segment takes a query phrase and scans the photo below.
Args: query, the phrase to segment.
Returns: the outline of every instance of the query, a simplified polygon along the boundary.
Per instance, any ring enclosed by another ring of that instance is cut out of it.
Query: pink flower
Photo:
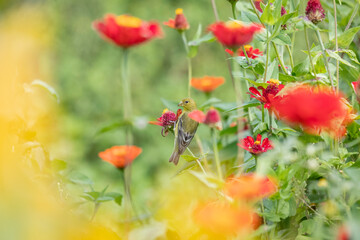
[[[320,0],[309,0],[307,4],[306,10],[305,12],[308,19],[315,24],[316,24],[322,21],[325,17],[325,12],[321,4]]]

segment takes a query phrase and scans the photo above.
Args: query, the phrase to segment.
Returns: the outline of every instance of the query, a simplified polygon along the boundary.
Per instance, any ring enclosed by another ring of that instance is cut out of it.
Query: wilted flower
[[[255,227],[259,225],[260,219],[258,215],[250,208],[245,206],[239,206],[231,205],[226,202],[209,202],[211,203],[202,204],[196,207],[193,213],[193,218],[196,224],[200,226],[204,229],[210,232],[225,235],[231,235],[237,233],[248,233],[252,231]]]
[[[161,117],[158,118],[157,121],[150,121],[149,124],[151,124],[161,126],[163,127],[161,133],[164,138],[168,133],[169,129],[173,129],[176,123],[178,118],[181,114],[181,109],[178,109],[176,115],[174,112],[167,110],[169,109],[164,109],[164,110]]]
[[[320,0],[309,0],[307,4],[307,6],[305,12],[308,19],[315,24],[316,24],[322,21],[325,17],[325,11],[322,6]]]
[[[98,31],[101,36],[109,40],[119,46],[125,48],[131,47],[145,42],[151,39],[157,37],[161,37],[162,33],[160,26],[155,22],[147,22],[135,17],[128,15],[124,15],[116,16],[112,14],[107,14],[103,20],[95,21],[92,26]]]
[[[263,55],[263,52],[258,49],[254,49],[253,47],[249,45],[245,45],[244,47],[247,55],[249,58],[254,59],[258,58],[258,57]],[[237,55],[240,56],[245,57],[245,55],[242,48],[239,48],[237,51]],[[234,55],[233,51],[229,49],[224,50],[232,56]]]
[[[199,78],[192,78],[191,81],[191,86],[194,87],[194,88],[207,93],[210,92],[214,91],[217,88],[223,84],[224,84],[225,80],[223,77],[203,76],[205,77]]]
[[[183,9],[179,8],[175,10],[176,17],[175,15],[175,20],[170,18],[168,22],[163,22],[163,24],[167,26],[177,30],[179,31],[183,31],[189,29],[190,27],[184,14],[183,13]]]
[[[217,40],[225,46],[231,48],[239,48],[239,47],[250,43],[253,39],[254,35],[262,30],[262,26],[256,23],[246,25],[240,21],[232,20],[233,21],[222,22],[218,22],[210,25],[208,29],[213,33]]]
[[[279,80],[275,79],[269,79],[271,80],[270,81],[266,82],[270,84],[265,88],[264,88],[261,86],[257,88],[262,91],[262,95],[255,87],[250,87],[249,89],[251,98],[254,98],[258,100],[264,104],[264,108],[268,109],[269,108],[271,107],[271,104],[274,99],[277,95],[284,87],[284,85],[280,84]]]
[[[206,114],[199,110],[195,110],[188,114],[189,117],[194,120],[200,123],[203,123],[211,127],[215,127],[220,130],[222,129],[221,120],[219,112],[214,108],[210,108]]]
[[[126,145],[122,145],[124,146],[114,146],[104,151],[99,153],[99,157],[103,159],[105,161],[110,163],[116,167],[119,168],[123,168],[132,163],[135,158],[142,152],[142,149],[136,146]]]
[[[268,138],[264,138],[261,144],[262,137],[261,134],[258,134],[255,142],[253,138],[254,137],[248,136],[241,141],[238,145],[239,146],[253,154],[257,155],[268,151],[269,150],[273,148]]]
[[[244,200],[259,200],[266,197],[270,196],[276,192],[277,192],[277,183],[275,179],[264,176],[262,176],[252,173],[248,174],[242,175],[240,177],[232,178],[227,179],[225,184],[224,189],[225,194],[235,199]]]
[[[314,87],[304,84],[292,85],[283,90],[282,96],[278,96],[272,103],[273,108],[278,117],[291,125],[300,125],[307,133],[319,135],[322,132],[326,132],[333,136],[339,137],[346,135],[346,126],[353,121],[354,116],[352,113],[352,108],[346,100],[339,94],[327,87]]]

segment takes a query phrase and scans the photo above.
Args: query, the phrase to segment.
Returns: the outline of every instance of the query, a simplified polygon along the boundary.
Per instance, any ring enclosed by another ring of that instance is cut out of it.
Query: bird
[[[194,136],[198,127],[199,123],[189,117],[188,114],[193,111],[197,109],[195,101],[189,97],[182,100],[178,105],[183,107],[183,111],[179,117],[175,129],[174,150],[168,162],[172,162],[177,165],[180,157],[188,147]]]

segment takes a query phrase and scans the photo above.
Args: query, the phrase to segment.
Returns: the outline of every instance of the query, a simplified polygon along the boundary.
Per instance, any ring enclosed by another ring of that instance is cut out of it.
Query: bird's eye
[[[186,104],[190,102],[189,101],[185,101]]]

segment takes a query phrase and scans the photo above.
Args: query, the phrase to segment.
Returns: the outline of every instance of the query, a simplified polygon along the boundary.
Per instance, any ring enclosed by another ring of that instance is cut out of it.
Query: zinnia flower
[[[136,146],[128,146],[124,145],[122,146],[114,146],[104,151],[99,153],[99,157],[103,159],[105,161],[110,163],[116,167],[119,168],[123,168],[132,163],[135,158],[142,152],[142,149]]]
[[[191,81],[191,86],[197,89],[206,93],[214,91],[217,88],[223,84],[224,84],[225,80],[223,77],[203,76],[205,77],[199,78],[192,78]]]
[[[160,26],[155,22],[147,22],[135,17],[128,15],[124,15],[116,16],[112,14],[107,14],[103,20],[95,21],[92,26],[97,30],[100,35],[106,39],[107,39],[119,46],[125,48],[131,47],[145,42],[151,39],[157,37],[161,37],[162,33]]]
[[[176,115],[174,112],[167,110],[169,109],[164,109],[162,114],[161,117],[157,118],[157,121],[150,121],[149,124],[151,124],[161,126],[163,127],[161,133],[164,137],[167,135],[169,130],[173,130],[173,128],[174,128],[179,116],[181,115],[182,111],[181,109],[178,109]]]
[[[175,29],[179,31],[183,31],[189,29],[190,27],[184,14],[183,13],[183,9],[179,8],[175,10],[176,17],[175,15],[175,20],[170,18],[168,22],[163,22],[163,24],[171,28]]]
[[[225,235],[229,235],[241,232],[243,233],[252,231],[257,224],[261,221],[258,215],[250,208],[245,206],[239,207],[230,204],[226,202],[209,202],[211,203],[202,204],[197,206],[193,213],[193,218],[196,224],[200,226],[204,229],[210,232]]]
[[[232,178],[227,179],[224,188],[224,193],[229,196],[235,199],[244,200],[259,200],[263,198],[268,197],[277,192],[277,184],[275,179],[264,176],[262,176],[252,173],[248,174],[242,175],[240,177]]]
[[[277,116],[282,120],[293,126],[300,126],[308,133],[318,135],[322,132],[326,132],[333,136],[340,137],[346,135],[346,126],[353,121],[354,116],[350,104],[339,94],[327,87],[314,87],[304,84],[292,85],[283,90],[282,96],[278,96],[272,103],[273,108]]]
[[[309,0],[306,8],[305,13],[308,19],[315,24],[316,24],[322,21],[325,17],[325,11],[322,6],[320,0]]]
[[[257,155],[268,151],[269,150],[273,148],[268,138],[263,139],[262,144],[261,142],[262,136],[259,134],[258,134],[255,142],[253,138],[254,137],[248,136],[241,141],[238,145],[239,146],[253,154]]]
[[[259,56],[263,56],[263,52],[258,49],[254,49],[253,47],[249,45],[245,45],[244,47],[247,55],[249,58],[254,59],[258,58]],[[237,55],[240,56],[245,57],[245,55],[242,48],[239,48],[237,51]],[[224,50],[232,56],[234,55],[233,51],[229,49]]]
[[[242,46],[250,43],[253,39],[254,35],[262,30],[262,26],[256,23],[246,25],[240,21],[232,20],[233,21],[222,22],[218,22],[210,25],[208,29],[213,33],[217,40],[225,46],[229,48],[238,48]]]
[[[274,99],[277,95],[284,87],[278,80],[274,79],[269,79],[271,80],[270,81],[266,82],[270,84],[265,88],[264,88],[261,86],[257,88],[262,91],[262,95],[255,87],[250,87],[249,89],[251,98],[254,98],[258,100],[264,104],[264,108],[268,109],[269,108],[271,107],[271,104]]]
[[[205,115],[201,110],[195,110],[188,114],[189,117],[194,120],[200,123],[203,123],[211,127],[214,127],[218,129],[219,130],[223,129],[222,128],[221,120],[219,112],[214,108],[212,106]]]

